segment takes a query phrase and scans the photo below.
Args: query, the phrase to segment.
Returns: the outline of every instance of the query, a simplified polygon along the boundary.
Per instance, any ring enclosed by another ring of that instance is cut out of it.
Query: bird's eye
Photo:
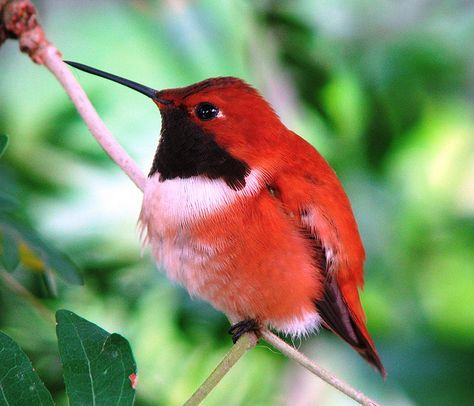
[[[210,120],[214,118],[218,115],[219,111],[219,109],[215,106],[210,103],[206,102],[203,102],[196,106],[195,112],[196,112],[197,117],[201,120],[205,121]]]

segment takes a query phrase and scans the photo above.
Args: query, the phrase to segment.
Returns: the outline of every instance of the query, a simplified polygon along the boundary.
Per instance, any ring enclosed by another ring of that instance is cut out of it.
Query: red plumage
[[[188,87],[159,91],[75,62],[67,62],[77,68],[113,80],[151,97],[160,109],[162,120],[161,138],[145,188],[140,220],[158,263],[162,265],[170,278],[184,285],[191,294],[203,298],[235,320],[243,321],[231,329],[241,334],[241,329],[268,326],[294,336],[306,335],[323,325],[345,340],[385,377],[385,371],[365,324],[366,320],[359,298],[359,291],[363,286],[363,266],[365,254],[349,201],[335,173],[321,155],[308,143],[284,126],[269,105],[257,91],[239,79],[229,77],[209,79]]]
[[[385,371],[365,325],[365,315],[359,299],[359,291],[363,286],[364,250],[348,199],[335,173],[324,159],[311,145],[284,126],[268,104],[253,88],[236,78],[216,78],[184,88],[158,91],[156,103],[164,115],[167,109],[181,109],[190,120],[191,126],[196,125],[234,158],[245,163],[249,169],[242,189],[234,190],[216,176],[207,174],[161,180],[159,172],[150,177],[146,188],[141,218],[158,261],[163,264],[171,278],[183,284],[191,294],[204,298],[231,317],[238,320],[255,319],[259,323],[293,335],[304,335],[317,328],[320,322],[346,341],[385,376]],[[218,107],[219,115],[209,120],[201,120],[195,110],[202,102]],[[165,120],[161,137],[173,137],[167,131]],[[160,153],[161,143],[155,161]]]

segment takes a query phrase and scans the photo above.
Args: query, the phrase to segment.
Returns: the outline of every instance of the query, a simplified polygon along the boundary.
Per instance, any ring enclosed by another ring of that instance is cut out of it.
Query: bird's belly
[[[210,219],[237,201],[256,195],[259,191],[260,175],[257,171],[253,171],[246,179],[246,187],[239,191],[232,190],[222,179],[210,179],[200,176],[183,179],[179,178],[163,181],[159,181],[159,173],[147,179],[140,221],[146,230],[146,238],[151,245],[153,254],[159,264],[166,271],[169,278],[185,286],[191,295],[199,296],[211,301],[214,293],[224,285],[229,277],[223,265],[227,261],[223,257],[228,251],[229,239],[215,231],[223,225]]]
[[[185,286],[191,295],[203,298],[234,319],[255,318],[291,334],[303,334],[318,326],[319,318],[313,302],[321,292],[320,282],[311,263],[311,255],[306,252],[298,234],[286,223],[278,223],[280,213],[274,209],[273,203],[265,197],[249,192],[236,198],[223,193],[239,193],[217,183],[213,185],[206,182],[218,182],[205,179],[206,193],[194,191],[194,187],[203,187],[202,183],[191,184],[181,179],[173,185],[155,181],[145,189],[141,220],[147,231],[147,237],[155,257],[171,279]],[[176,193],[177,189],[181,194],[179,199]],[[184,194],[183,185],[187,189]]]
[[[150,241],[153,253],[158,263],[166,272],[170,279],[177,282],[185,287],[191,295],[208,299],[213,296],[219,285],[225,282],[226,274],[220,271],[217,261],[218,251],[216,246],[203,242],[199,242],[195,235],[189,229],[183,228],[170,227],[151,236]]]

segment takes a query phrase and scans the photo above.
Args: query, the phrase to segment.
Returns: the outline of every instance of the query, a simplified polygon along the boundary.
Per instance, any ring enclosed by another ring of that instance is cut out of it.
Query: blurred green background
[[[233,75],[251,82],[271,102],[286,125],[313,143],[335,168],[352,201],[368,255],[363,299],[370,329],[389,374],[385,383],[347,345],[327,332],[294,344],[316,361],[385,405],[472,405],[474,397],[474,114],[474,6],[470,1],[364,0],[214,1],[96,1],[50,0],[35,2],[50,40],[58,46],[66,59],[82,62],[157,88],[180,87],[212,76]],[[231,345],[226,318],[205,303],[190,299],[184,290],[171,284],[156,268],[147,249],[142,258],[136,224],[141,202],[141,194],[97,146],[63,91],[49,73],[18,52],[18,43],[9,40],[0,50],[0,133],[10,134],[10,145],[0,163],[0,193],[20,203],[15,216],[38,231],[48,243],[68,254],[81,268],[86,285],[78,288],[53,277],[23,251],[21,268],[11,274],[53,312],[63,307],[129,339],[140,371],[136,405],[173,405],[182,403],[204,379]],[[262,343],[248,354],[207,399],[205,405],[350,405],[351,401]],[[160,121],[158,110],[147,98],[120,86],[78,71],[74,72],[108,126],[144,171],[148,171],[158,140]],[[23,347],[60,406],[67,403],[53,325],[40,316],[33,307],[0,283],[0,327]]]

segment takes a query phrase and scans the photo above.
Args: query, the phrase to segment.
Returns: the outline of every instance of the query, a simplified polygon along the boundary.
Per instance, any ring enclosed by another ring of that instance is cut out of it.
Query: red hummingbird
[[[342,338],[385,377],[386,373],[365,324],[366,319],[359,297],[359,291],[363,286],[363,266],[365,254],[348,197],[334,171],[314,147],[284,125],[271,107],[255,89],[243,81],[233,77],[212,78],[186,87],[159,91],[111,74],[74,62],[66,62],[79,69],[114,81],[149,96],[159,108],[162,119],[161,136],[146,183],[140,219],[156,260],[164,268],[171,279],[183,285],[191,295],[202,298],[234,320],[241,320],[230,328],[234,343],[243,333],[267,327],[292,336],[306,336],[323,325]]]

